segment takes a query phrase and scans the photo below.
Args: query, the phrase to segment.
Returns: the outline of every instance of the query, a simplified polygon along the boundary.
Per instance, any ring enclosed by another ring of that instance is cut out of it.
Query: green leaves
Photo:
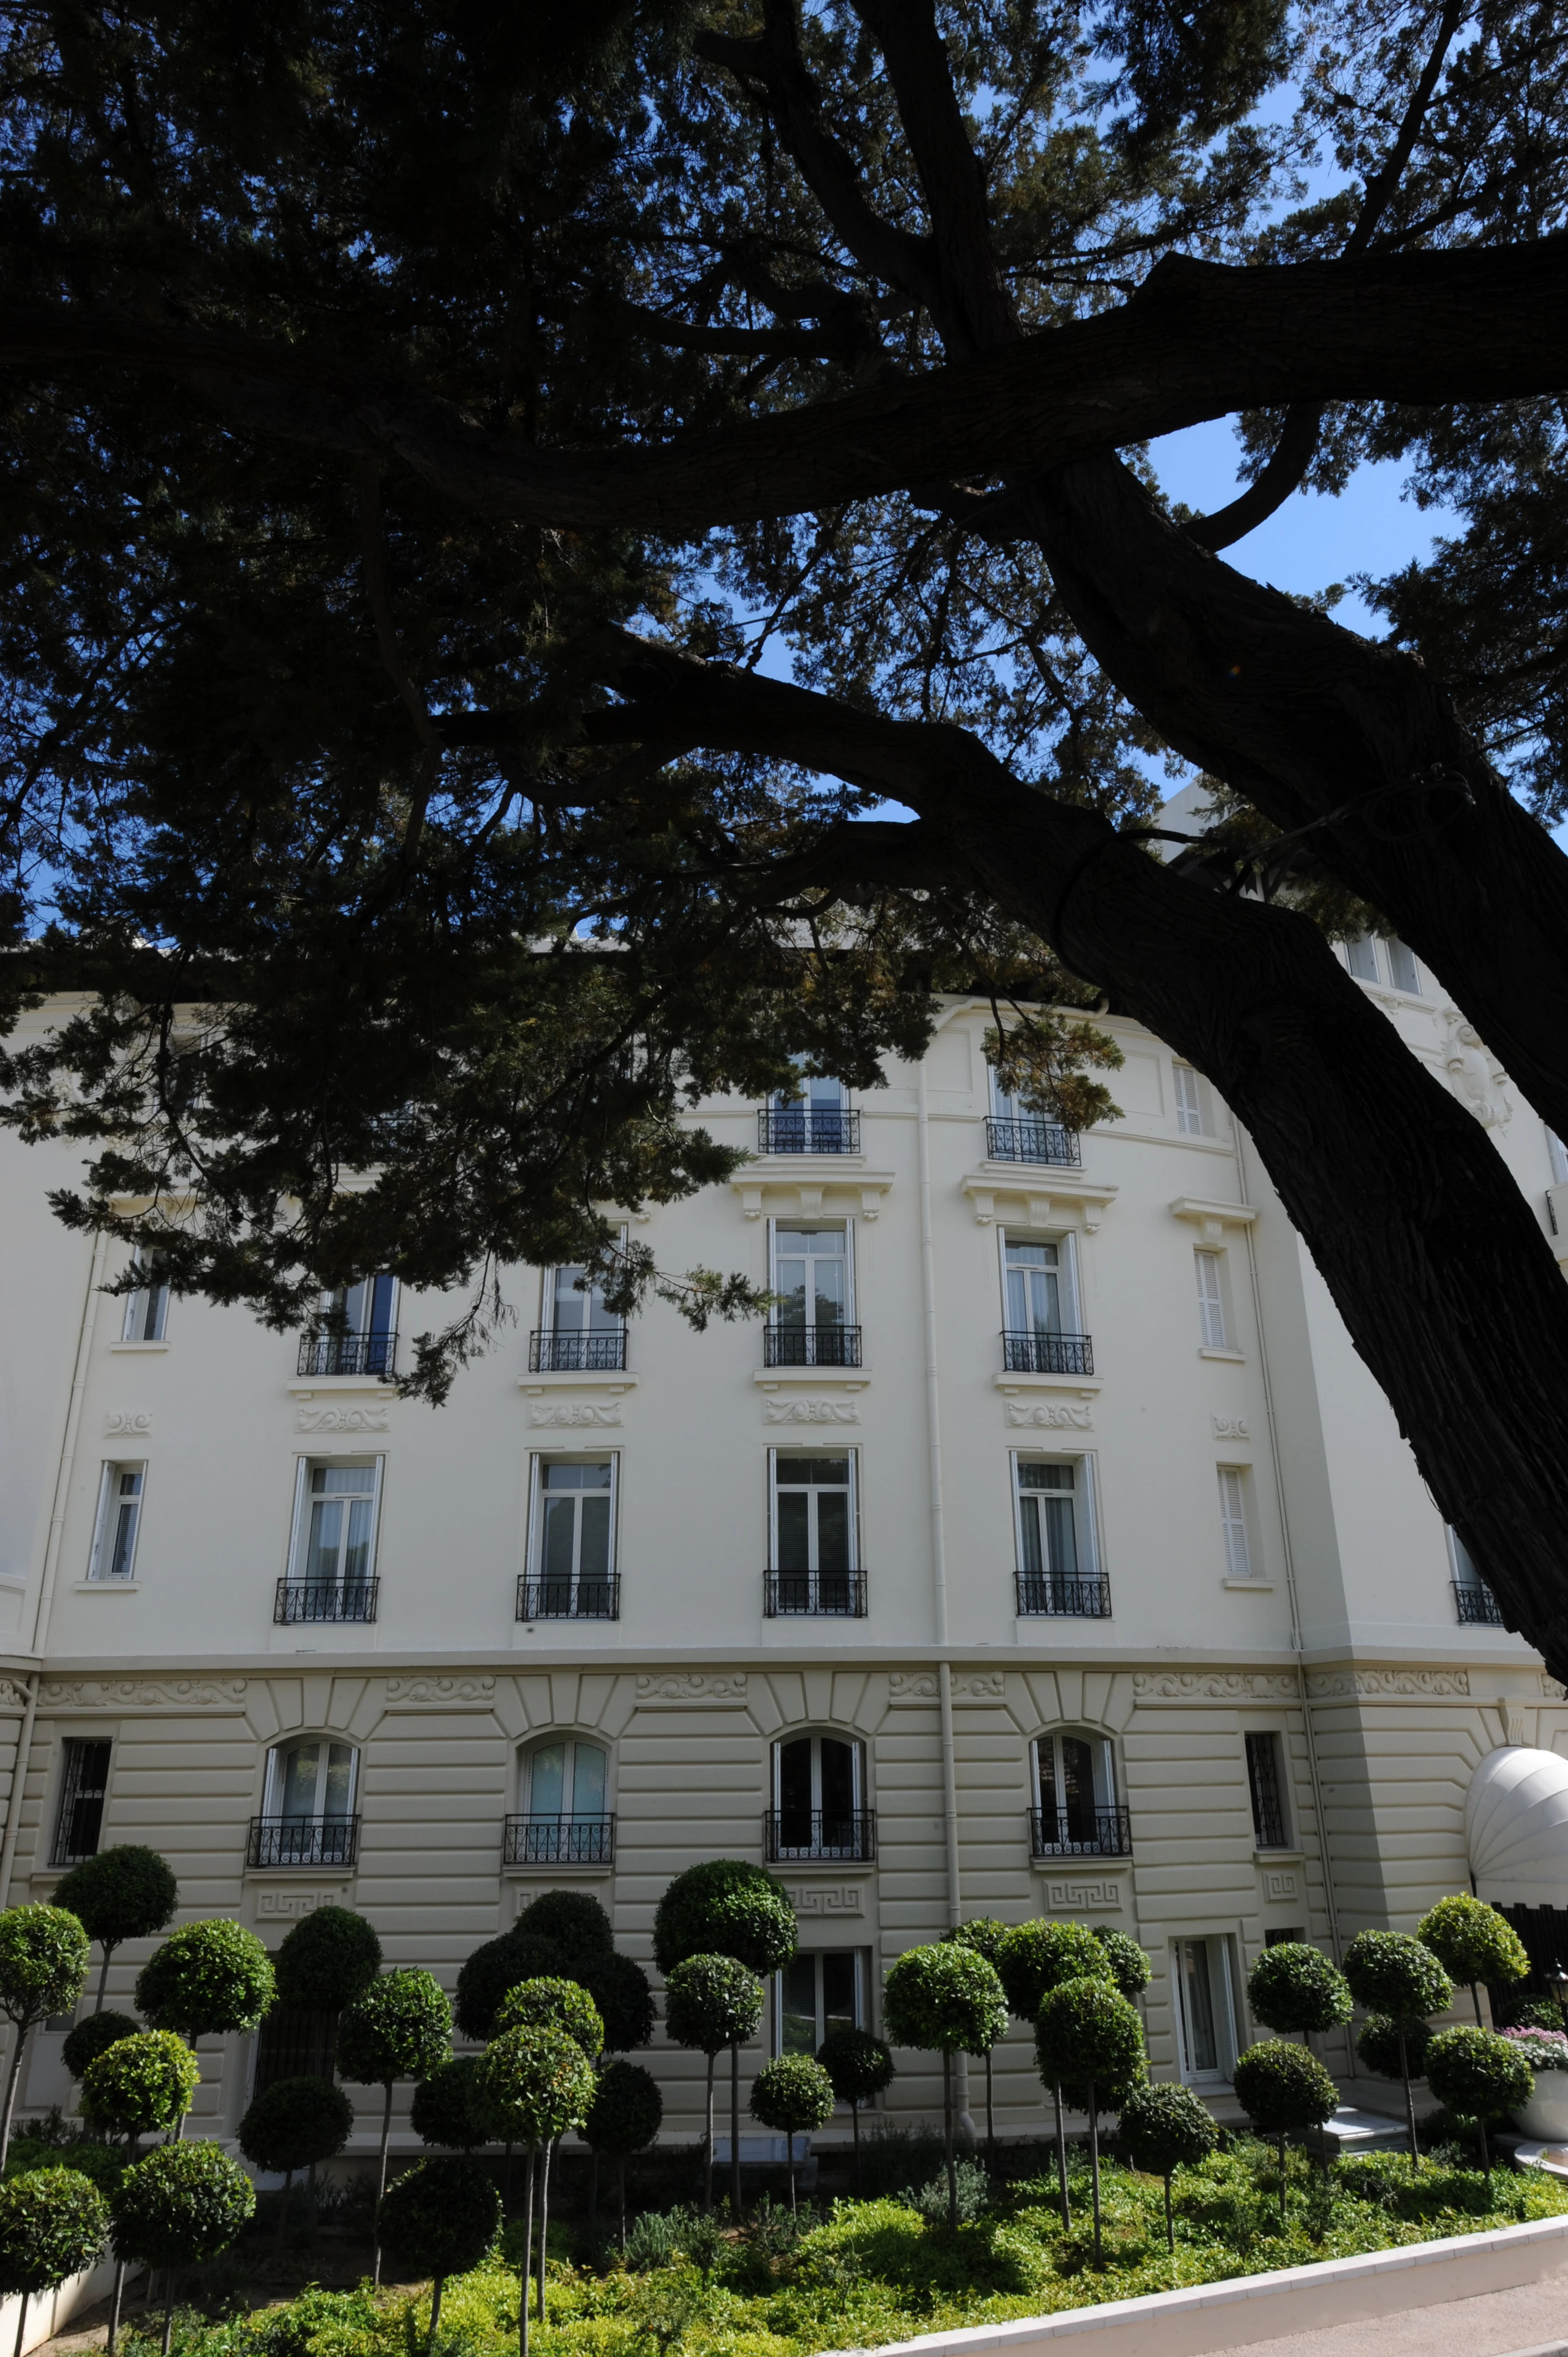
[[[34,2170],[0,2184],[0,2290],[33,2294],[50,2289],[91,2266],[102,2254],[109,2224],[109,2212],[99,2190],[85,2176],[66,2167]]]
[[[238,2139],[242,2152],[262,2171],[295,2171],[328,2159],[342,2149],[353,2129],[353,2105],[343,2091],[328,2080],[312,2075],[274,2082],[253,2098],[239,2125]]]
[[[767,2062],[756,2076],[748,2101],[752,2116],[768,2128],[788,2135],[809,2132],[823,2125],[832,2113],[836,2095],[830,2075],[821,2063],[805,2054],[785,2054]]]
[[[171,2129],[188,2113],[200,2075],[197,2059],[183,2039],[172,2030],[151,2030],[122,2038],[88,2063],[82,2072],[81,2100],[83,2117],[94,2127],[134,2137]]]
[[[589,1995],[579,1984],[564,1978],[546,1977],[528,1979],[509,1991],[496,2012],[497,2036],[520,2028],[547,2026],[559,2029],[575,2040],[590,2063],[596,2061],[606,2044],[604,2023]]]
[[[1247,1984],[1249,2004],[1255,2019],[1276,2031],[1323,2032],[1349,2020],[1354,2002],[1344,1976],[1318,1949],[1305,1942],[1282,1942],[1264,1949],[1253,1964]]]
[[[761,2021],[765,2000],[763,1984],[748,1966],[725,1954],[688,1956],[670,1970],[665,1988],[664,2015],[668,2034],[676,2043],[714,2056],[725,2045],[746,2043]]]
[[[908,1949],[890,1967],[884,1988],[882,2020],[891,2045],[955,2053],[984,2054],[1006,2033],[1007,2006],[997,1973],[983,1955],[949,1942]]]
[[[48,2015],[73,2012],[84,1983],[89,1957],[89,1940],[77,1917],[53,1905],[29,1904],[0,1911],[0,2010],[21,2030]]]
[[[448,2058],[452,2022],[451,2006],[435,1975],[422,1968],[402,1968],[379,1975],[343,2013],[338,2025],[337,2064],[342,2077],[359,2083],[388,2085],[398,2081],[424,2079]]]
[[[689,1868],[668,1885],[658,1904],[653,1925],[653,1952],[657,1967],[666,1976],[687,1957],[715,1953],[733,1957],[755,1973],[765,1974],[780,1968],[795,1952],[797,1942],[795,1911],[783,1884],[763,1868],[742,1861],[716,1859]]]
[[[1453,1996],[1452,1984],[1436,1956],[1417,1937],[1369,1929],[1356,1935],[1345,1953],[1343,1973],[1355,2002],[1370,2012],[1397,2018],[1426,2017],[1446,2009]]]
[[[153,2027],[177,2030],[194,2043],[200,2037],[255,2029],[274,1999],[275,1985],[272,1961],[254,1934],[227,1919],[211,1919],[182,1927],[155,1953],[137,1977],[134,1995],[138,2010]]]
[[[1036,2024],[1036,2053],[1042,2078],[1047,2085],[1060,2086],[1069,2102],[1095,2111],[1116,2108],[1146,2074],[1143,2026],[1136,2010],[1106,1977],[1067,1980],[1045,1995]]]
[[[478,2083],[482,2100],[505,2136],[542,2144],[582,2126],[593,2103],[596,2083],[594,2072],[576,2040],[557,2027],[516,2028],[493,2040],[479,2061]]]
[[[291,2007],[337,2012],[353,2001],[374,1979],[381,1967],[382,1953],[380,1939],[369,1919],[348,1909],[327,1904],[302,1918],[285,1937],[274,1962],[278,2003]]]
[[[1280,2040],[1259,2041],[1238,2057],[1232,2076],[1237,2097],[1255,2128],[1264,2134],[1300,2133],[1328,2121],[1339,2102],[1337,2089],[1324,2064],[1304,2046]]]
[[[184,2142],[164,2145],[127,2169],[111,2203],[112,2237],[116,2255],[155,2267],[180,2267],[214,2255],[234,2240],[255,2212],[255,2191],[244,2170],[213,2142]]]
[[[178,1906],[178,1881],[162,1853],[138,1845],[115,1845],[102,1850],[69,1871],[55,1887],[51,1902],[78,1916],[90,1940],[110,1949],[127,1940],[151,1937],[167,1926]]]
[[[1498,1910],[1466,1893],[1442,1898],[1419,1921],[1415,1936],[1433,1953],[1454,1982],[1463,1984],[1509,1982],[1527,1977],[1530,1970],[1530,1957],[1514,1928]]]
[[[619,2060],[611,2062],[601,2074],[581,2133],[594,2150],[614,2158],[622,2158],[650,2145],[657,2137],[663,2115],[662,2098],[656,2081],[645,2068]]]

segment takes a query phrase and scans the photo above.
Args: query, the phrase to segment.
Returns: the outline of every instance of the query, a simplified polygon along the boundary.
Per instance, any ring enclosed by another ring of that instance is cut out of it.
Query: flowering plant
[[[1568,2072],[1568,2034],[1532,2027],[1505,2029],[1501,2034],[1520,2046],[1527,2055],[1532,2072],[1550,2070]]]

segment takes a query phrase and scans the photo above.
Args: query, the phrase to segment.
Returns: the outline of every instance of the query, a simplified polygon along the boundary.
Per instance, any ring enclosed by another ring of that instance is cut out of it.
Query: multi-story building
[[[834,2017],[875,2022],[885,1965],[965,1915],[1072,1914],[1132,1931],[1155,1959],[1145,2007],[1154,2069],[1221,2095],[1248,2024],[1243,1981],[1262,1943],[1293,1933],[1330,1944],[1371,1923],[1408,1928],[1438,1893],[1466,1886],[1463,1802],[1477,1761],[1510,1741],[1568,1751],[1568,1706],[1454,1543],[1249,1145],[1200,1075],[1125,1021],[1117,1119],[1078,1139],[997,1096],[983,1049],[989,1006],[951,1001],[919,1066],[888,1062],[885,1087],[854,1100],[824,1081],[772,1107],[718,1101],[695,1116],[754,1155],[728,1184],[637,1224],[666,1267],[744,1268],[781,1297],[772,1319],[696,1333],[659,1303],[624,1328],[564,1270],[513,1273],[519,1324],[436,1409],[399,1400],[381,1380],[442,1309],[371,1276],[325,1339],[288,1338],[160,1286],[105,1297],[121,1262],[52,1220],[45,1190],[75,1174],[62,1151],[5,1153],[5,1555],[0,1563],[0,1760],[11,1780],[0,1898],[47,1897],[61,1869],[103,1843],[150,1842],[177,1866],[187,1913],[233,1915],[271,1942],[323,1900],[364,1910],[394,1962],[427,1963],[445,1978],[543,1887],[592,1889],[644,1963],[658,1894],[690,1862],[725,1854],[768,1862],[794,1894],[803,1948],[773,1993],[767,2040],[811,2047]],[[1568,1165],[1402,945],[1364,942],[1348,962],[1403,1038],[1467,1103],[1568,1252]],[[1021,2034],[998,2057],[999,2124],[1037,2133],[1045,2113]],[[206,2060],[202,2125],[231,2130],[246,2098],[251,2040]],[[701,2060],[662,2046],[670,2134],[697,2133]],[[906,2057],[890,2108],[929,2111],[938,2095],[933,2058]],[[24,2100],[62,2097],[58,2025],[37,2040]],[[116,1956],[110,1994],[124,2003],[145,1949]]]

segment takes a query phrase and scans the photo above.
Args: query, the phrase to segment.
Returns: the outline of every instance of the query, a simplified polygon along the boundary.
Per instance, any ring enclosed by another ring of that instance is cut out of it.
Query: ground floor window
[[[1172,1961],[1183,2080],[1197,2088],[1230,2083],[1238,2049],[1231,1942],[1227,1934],[1180,1938],[1173,1943]]]
[[[831,2028],[865,2025],[867,1959],[863,1950],[800,1950],[775,1979],[775,2052],[814,2055]]]

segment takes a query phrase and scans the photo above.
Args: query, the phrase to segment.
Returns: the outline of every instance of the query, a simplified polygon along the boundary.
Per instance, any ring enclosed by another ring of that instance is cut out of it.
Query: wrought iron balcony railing
[[[252,1867],[345,1866],[355,1864],[360,1821],[357,1815],[319,1819],[281,1816],[252,1818],[247,1861]]]
[[[381,1581],[378,1577],[341,1582],[281,1579],[277,1584],[274,1620],[278,1624],[371,1622],[376,1620]]]
[[[770,1569],[765,1573],[765,1617],[865,1617],[867,1609],[865,1571],[781,1571]]]
[[[1492,1591],[1487,1586],[1455,1582],[1453,1586],[1458,1620],[1463,1623],[1502,1627],[1504,1623],[1501,1609]]]
[[[362,1376],[390,1376],[394,1373],[398,1338],[395,1331],[388,1334],[309,1335],[301,1338],[297,1371],[299,1377]]]
[[[875,1815],[874,1812],[850,1813],[782,1809],[764,1813],[764,1855],[770,1864],[814,1860],[869,1862],[875,1857]]]
[[[1111,1617],[1112,1609],[1109,1581],[1101,1578],[1060,1577],[1054,1575],[1020,1572],[1015,1574],[1018,1614],[1022,1617]]]
[[[613,1861],[615,1847],[615,1815],[592,1816],[510,1815],[505,1822],[502,1863],[506,1865],[607,1865]]]
[[[987,1155],[988,1159],[1075,1167],[1082,1163],[1079,1133],[1041,1120],[986,1118]]]
[[[1133,1855],[1129,1811],[1123,1806],[1101,1808],[1074,1808],[1052,1812],[1036,1808],[1029,1811],[1031,1849],[1033,1857],[1125,1857]]]
[[[802,1107],[795,1108],[766,1108],[758,1111],[758,1151],[767,1154],[853,1154],[860,1152],[860,1114],[856,1110]]]
[[[1094,1371],[1091,1338],[1087,1335],[1031,1330],[1004,1330],[1002,1335],[1004,1372],[1037,1374],[1092,1375]]]
[[[518,1578],[515,1618],[521,1622],[579,1619],[618,1620],[620,1580],[618,1575],[600,1578],[531,1577],[525,1575]]]
[[[534,1331],[531,1337],[529,1372],[615,1372],[626,1369],[626,1334],[624,1329],[611,1332],[582,1332]]]
[[[862,1329],[857,1326],[835,1325],[793,1326],[775,1325],[765,1328],[765,1365],[774,1366],[858,1367],[862,1362]]]

